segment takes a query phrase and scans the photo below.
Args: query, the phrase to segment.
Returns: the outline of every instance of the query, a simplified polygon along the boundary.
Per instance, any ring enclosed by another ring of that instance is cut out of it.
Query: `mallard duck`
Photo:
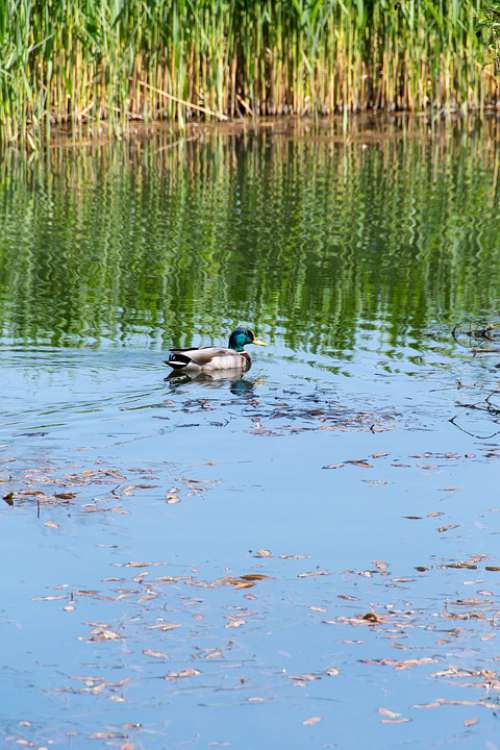
[[[258,340],[250,329],[243,327],[238,327],[229,336],[228,348],[212,347],[176,349],[171,349],[169,358],[164,362],[176,371],[195,372],[204,372],[208,373],[221,370],[247,372],[251,366],[251,359],[249,355],[244,349],[244,345],[253,344],[266,347],[266,343]]]

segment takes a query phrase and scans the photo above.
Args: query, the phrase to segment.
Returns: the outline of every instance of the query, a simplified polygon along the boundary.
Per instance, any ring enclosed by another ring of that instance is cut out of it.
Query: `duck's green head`
[[[266,346],[266,343],[255,338],[254,333],[249,328],[241,327],[237,327],[231,334],[229,340],[229,348],[239,352],[244,352],[244,345],[253,344],[261,346]]]

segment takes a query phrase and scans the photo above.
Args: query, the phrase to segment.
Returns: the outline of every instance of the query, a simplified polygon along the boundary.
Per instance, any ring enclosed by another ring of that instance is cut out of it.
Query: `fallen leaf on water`
[[[438,701],[434,701],[426,704],[415,704],[414,703],[413,708],[420,709],[431,709],[438,708],[442,705]]]
[[[346,460],[345,462],[346,464],[350,464],[356,466],[360,468],[370,469],[374,466],[368,462],[364,459],[354,459],[352,460]]]
[[[474,718],[472,719],[468,719],[464,720],[464,726],[466,727],[470,727],[475,725],[479,723],[479,719],[478,718]]]
[[[145,649],[141,652],[145,655],[148,656],[155,658],[166,660],[168,657],[166,653],[159,651],[158,651],[151,649]]]
[[[180,577],[166,576],[155,577],[154,581],[158,583],[165,583],[170,584],[177,583],[181,581],[185,581],[188,580],[187,578],[179,576]]]
[[[236,578],[227,576],[222,579],[219,579],[221,583],[225,585],[229,585],[237,589],[249,588],[255,586],[254,582],[246,580],[241,580],[240,578]]]
[[[423,709],[432,709],[447,705],[468,706],[482,706],[494,711],[498,710],[498,703],[492,701],[480,700],[448,700],[441,698],[439,698],[432,702],[425,704],[414,704],[412,708]]]
[[[59,528],[59,524],[50,520],[49,520],[45,522],[44,523],[43,525],[48,528],[51,528],[55,529]]]
[[[14,504],[14,499],[13,501],[14,495],[14,493],[13,492],[9,492],[9,493],[3,496],[3,500],[10,506],[13,506]]]
[[[68,500],[72,499],[76,497],[76,493],[70,492],[61,492],[59,493],[55,493],[54,497],[61,500]]]
[[[244,574],[240,576],[240,578],[246,581],[258,581],[271,578],[269,576],[262,574],[256,573],[252,573],[250,574]]]
[[[200,675],[201,673],[199,670],[191,668],[187,668],[177,672],[170,672],[163,678],[167,680],[172,680],[188,678]]]
[[[437,530],[439,533],[443,533],[448,531],[459,527],[459,524],[452,524],[454,523],[439,527],[438,526]]]
[[[302,572],[297,574],[297,578],[303,578],[321,576],[326,576],[330,575],[330,571],[321,570],[317,570],[319,571]]]
[[[377,569],[382,575],[386,574],[388,570],[388,563],[382,560],[374,560],[373,563],[374,565]]]
[[[245,624],[247,620],[243,619],[234,619],[225,625],[226,628],[237,628]]]
[[[307,674],[295,675],[291,675],[288,679],[296,686],[301,687],[305,687],[305,684],[309,682],[320,680],[321,676],[317,674],[313,673],[305,673]]]
[[[322,718],[318,716],[314,716],[306,719],[302,722],[304,726],[311,726],[316,724],[320,722]]]
[[[414,666],[425,665],[434,663],[438,660],[430,657],[424,657],[420,658],[416,658],[400,661],[388,658],[376,659],[361,659],[360,662],[367,664],[376,664],[390,666],[396,669],[401,670],[407,669]]]
[[[331,667],[327,669],[326,668],[325,673],[329,676],[337,676],[340,672],[341,671],[337,668],[335,667]]]
[[[272,554],[270,550],[266,549],[259,549],[254,553],[254,557],[259,558],[267,558],[272,556]]]
[[[397,719],[403,716],[399,713],[393,711],[384,707],[379,707],[378,709],[378,713],[389,719]]]
[[[147,626],[148,629],[161,630],[159,631],[165,632],[182,627],[180,624],[161,622],[163,623],[159,623]]]
[[[209,648],[203,650],[204,655],[207,660],[214,659],[222,658],[223,656],[223,652],[219,649],[213,648]]]
[[[158,566],[161,564],[157,562],[148,562],[132,561],[126,563],[124,567],[138,568],[154,566]]]
[[[358,619],[360,619],[370,624],[379,624],[384,622],[384,621],[380,616],[373,612],[370,612],[363,615]]]
[[[90,638],[83,638],[83,640],[87,640],[91,641],[96,642],[121,639],[122,637],[119,633],[107,628],[97,627],[92,629]]]

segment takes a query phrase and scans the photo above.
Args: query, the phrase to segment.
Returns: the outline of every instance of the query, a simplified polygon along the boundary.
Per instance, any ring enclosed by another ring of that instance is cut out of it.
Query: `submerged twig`
[[[455,416],[449,419],[448,421],[460,430],[465,433],[477,439],[484,440],[490,439],[495,437],[500,434],[500,430],[497,431],[489,435],[484,436],[473,433],[467,430],[460,425],[455,421],[459,415],[455,415]]]

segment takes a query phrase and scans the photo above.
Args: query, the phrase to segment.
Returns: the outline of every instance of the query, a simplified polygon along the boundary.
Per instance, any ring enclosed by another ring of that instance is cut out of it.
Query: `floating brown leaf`
[[[95,642],[121,639],[122,637],[119,633],[108,628],[98,627],[94,627],[91,632],[91,636],[87,639],[83,639]]]
[[[172,680],[189,678],[200,675],[202,673],[198,670],[193,668],[187,668],[177,672],[171,672],[166,675],[164,679],[168,680]]]
[[[464,726],[467,727],[471,727],[479,723],[479,719],[477,718],[471,718],[473,719],[468,719],[464,720]]]
[[[224,626],[227,628],[237,628],[245,624],[247,620],[243,619],[232,619]]]
[[[401,714],[393,711],[384,707],[379,707],[378,709],[378,713],[389,719],[396,719],[401,717]]]
[[[142,653],[147,656],[154,658],[165,660],[169,658],[168,657],[166,653],[159,651],[158,651],[151,649],[143,649]]]
[[[459,524],[454,524],[452,523],[447,525],[436,528],[439,533],[443,533],[448,531],[459,527]]]
[[[387,574],[388,568],[388,563],[382,560],[374,560],[373,563],[377,570],[383,575]]]
[[[151,625],[147,625],[148,629],[158,630],[163,632],[167,632],[181,627],[181,625],[173,623],[162,622]]]
[[[255,586],[255,583],[251,581],[243,580],[239,578],[235,578],[230,576],[227,576],[214,582],[214,585],[220,584],[223,585],[229,585],[237,589],[249,588]]]
[[[360,659],[361,663],[370,664],[376,664],[390,666],[396,669],[401,670],[407,669],[414,666],[426,665],[434,663],[438,660],[430,657],[422,657],[420,658],[414,658],[401,661],[388,658],[376,659]]]
[[[325,674],[329,676],[336,676],[340,674],[340,670],[338,668],[334,667],[331,667],[325,670]]]
[[[352,460],[346,460],[345,462],[346,464],[350,464],[356,466],[360,468],[370,469],[374,466],[364,459],[354,459]]]
[[[313,716],[306,719],[302,722],[304,726],[312,726],[320,722],[321,721],[321,717],[317,716]]]
[[[384,620],[380,616],[373,612],[369,612],[363,615],[362,615],[360,619],[370,624],[379,624],[384,622]]]
[[[319,680],[321,679],[321,675],[313,673],[305,673],[307,674],[295,675],[291,675],[288,679],[295,685],[300,687],[304,687],[306,683]]]
[[[311,571],[299,573],[297,574],[297,578],[304,578],[320,576],[326,576],[331,575],[329,571],[323,570],[318,570],[316,571]]]

